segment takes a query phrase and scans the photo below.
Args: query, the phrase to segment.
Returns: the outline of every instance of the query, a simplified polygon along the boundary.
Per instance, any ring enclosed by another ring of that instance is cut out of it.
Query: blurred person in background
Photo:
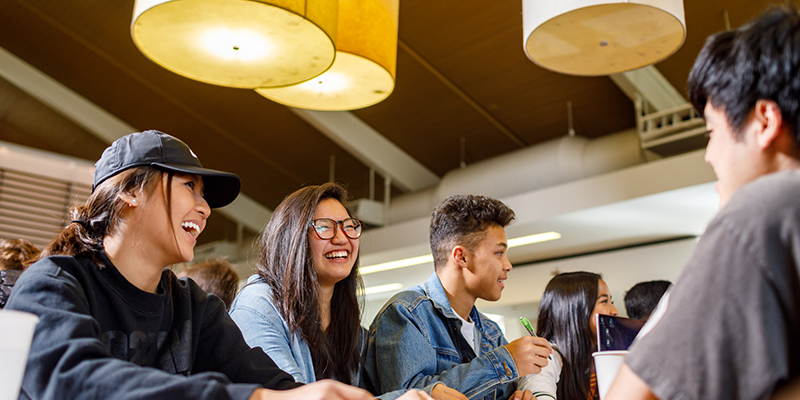
[[[176,274],[178,278],[192,278],[205,292],[218,296],[225,304],[227,309],[229,310],[238,289],[239,276],[229,261],[222,259],[213,259],[198,263],[186,265]]]
[[[540,302],[536,333],[550,342],[554,350],[549,362],[540,374],[529,375],[521,378],[520,389],[529,390],[540,400],[549,398],[558,399],[598,400],[599,395],[592,353],[597,350],[597,339],[596,314],[618,316],[618,311],[613,303],[608,286],[599,274],[588,272],[569,272],[556,275],[548,284]]]
[[[663,280],[656,280],[637,283],[626,292],[624,299],[627,314],[628,318],[647,321],[665,292],[669,289],[671,282]]]
[[[27,267],[29,263],[33,262],[39,251],[31,242],[23,239],[0,239],[0,309],[4,308],[12,289],[23,270]]]

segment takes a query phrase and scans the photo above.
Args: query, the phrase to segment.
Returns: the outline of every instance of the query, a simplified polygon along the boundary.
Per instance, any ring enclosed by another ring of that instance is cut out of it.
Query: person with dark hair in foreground
[[[613,303],[608,286],[599,274],[581,271],[558,274],[549,281],[540,301],[536,333],[550,342],[555,350],[548,364],[540,374],[529,375],[521,379],[520,387],[531,391],[540,400],[548,398],[591,400],[599,398],[599,393],[592,354],[597,348],[597,337],[596,314],[611,315],[618,315],[618,311]]]
[[[12,289],[23,270],[27,268],[28,264],[33,261],[40,251],[29,241],[22,239],[0,239],[0,309],[4,308]]]
[[[212,208],[226,206],[237,197],[241,184],[237,175],[203,168],[190,148],[175,137],[154,130],[124,135],[105,150],[95,167],[93,191],[86,203],[71,209],[71,223],[46,247],[41,258],[21,275],[6,308],[36,314],[38,318],[20,393],[21,399],[251,399],[351,399],[366,400],[372,397],[366,391],[332,381],[300,386],[260,349],[250,349],[219,298],[208,295],[191,280],[179,280],[166,266],[192,260],[197,237],[204,229]]]
[[[739,29],[716,34],[708,39],[689,76],[690,97],[696,109],[704,116],[710,137],[705,157],[716,173],[721,209],[699,240],[687,265],[673,287],[660,304],[634,344],[607,396],[608,400],[654,399],[765,399],[788,382],[800,376],[800,214],[800,157],[797,130],[800,126],[800,15],[796,7],[787,5],[772,10]]]
[[[218,296],[229,310],[237,291],[239,277],[233,266],[229,261],[222,259],[213,259],[185,266],[176,274],[178,278],[190,278],[202,288],[205,292]]]
[[[508,344],[497,324],[474,308],[477,298],[495,302],[500,298],[507,275],[512,267],[507,258],[508,245],[504,228],[514,219],[514,212],[497,199],[473,195],[455,195],[447,198],[434,209],[430,229],[430,238],[434,261],[435,271],[425,283],[397,293],[378,313],[369,329],[365,363],[361,373],[362,385],[377,394],[403,388],[420,388],[440,381],[473,399],[531,399],[531,392],[516,391],[516,383],[521,376],[539,372],[547,364],[552,348],[545,339],[526,336]]]
[[[636,284],[627,291],[624,297],[625,306],[628,318],[647,321],[660,300],[672,283],[664,280],[655,280],[653,281],[641,282]]]

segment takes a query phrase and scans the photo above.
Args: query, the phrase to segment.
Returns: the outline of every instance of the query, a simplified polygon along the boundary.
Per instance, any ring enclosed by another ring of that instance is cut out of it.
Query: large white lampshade
[[[277,88],[260,88],[255,90],[265,97],[282,104],[299,108],[329,111],[351,110],[365,107],[380,102],[391,94],[395,85],[398,29],[399,0],[340,0],[339,9],[338,31],[336,40],[337,54],[333,66],[323,74],[300,84]]]
[[[245,88],[280,86],[305,81],[326,71],[331,65],[335,57],[334,43],[338,18],[338,0],[136,0],[131,28],[134,42],[143,54],[166,69],[195,80],[218,85]]]
[[[686,29],[682,0],[523,0],[523,38],[526,55],[539,66],[558,72],[575,75],[606,75],[640,68],[662,60],[674,53],[682,44],[685,38]]]

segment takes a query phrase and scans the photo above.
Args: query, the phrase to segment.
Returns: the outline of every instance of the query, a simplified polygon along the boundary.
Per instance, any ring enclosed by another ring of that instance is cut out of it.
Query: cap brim
[[[237,175],[230,173],[215,170],[192,166],[160,163],[152,163],[151,165],[177,172],[198,175],[203,178],[204,189],[204,197],[210,208],[215,208],[223,207],[234,201],[241,189],[241,180]]]

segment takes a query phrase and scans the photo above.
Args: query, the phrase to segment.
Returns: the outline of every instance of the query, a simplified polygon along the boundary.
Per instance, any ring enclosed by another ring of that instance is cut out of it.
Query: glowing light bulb
[[[200,43],[202,47],[212,54],[220,58],[231,61],[236,60],[245,62],[258,60],[266,57],[273,51],[266,38],[254,32],[247,30],[231,30],[223,28],[209,29],[200,37]]]

